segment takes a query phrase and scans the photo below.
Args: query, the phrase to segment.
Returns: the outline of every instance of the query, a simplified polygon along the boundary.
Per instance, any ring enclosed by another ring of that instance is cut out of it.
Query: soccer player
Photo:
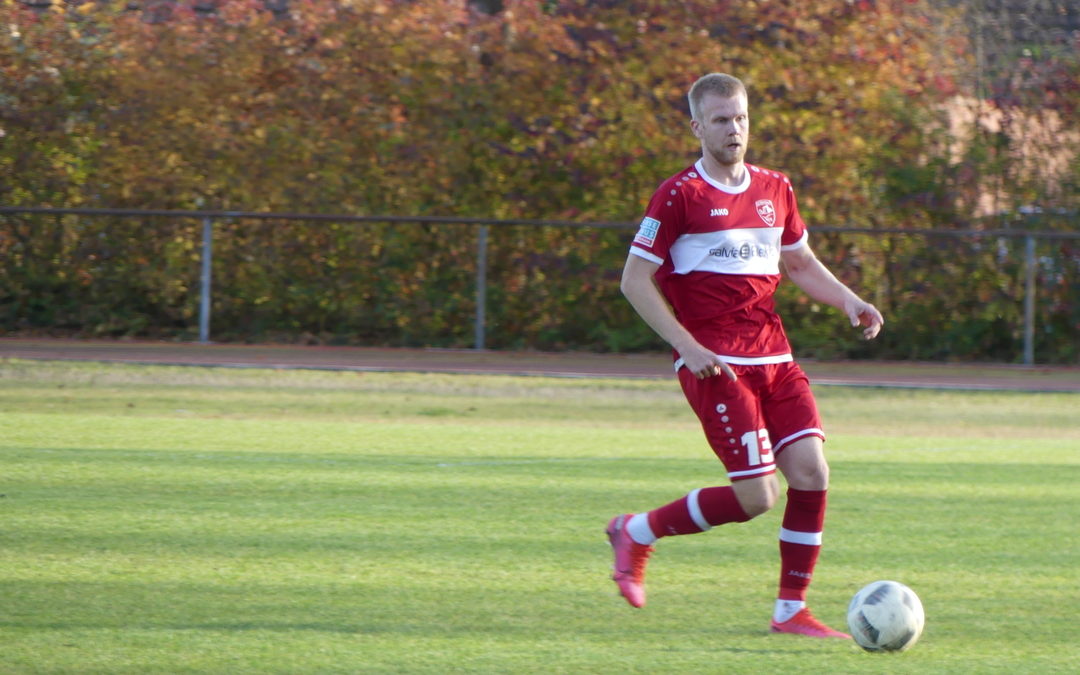
[[[702,158],[663,182],[654,194],[632,244],[622,275],[621,290],[644,321],[673,347],[676,372],[686,398],[702,424],[708,443],[724,465],[731,485],[703,487],[652,511],[615,516],[606,529],[614,554],[614,579],[622,595],[634,608],[645,605],[644,572],[655,541],[662,537],[699,533],[727,523],[746,521],[774,507],[781,492],[776,470],[784,474],[788,487],[779,540],[780,564],[779,589],[770,631],[824,638],[850,638],[818,621],[806,607],[806,594],[821,547],[829,473],[823,450],[824,433],[808,379],[794,360],[773,297],[783,270],[810,298],[840,308],[868,340],[878,335],[884,321],[881,313],[838,280],[813,254],[789,179],[784,174],[744,162],[750,133],[747,90],[739,78],[714,72],[700,78],[689,90],[690,129],[702,146]]]

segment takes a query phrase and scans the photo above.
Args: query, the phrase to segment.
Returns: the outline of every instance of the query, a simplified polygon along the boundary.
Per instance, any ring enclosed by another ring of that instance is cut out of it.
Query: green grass
[[[840,627],[848,598],[865,582],[890,577],[912,586],[924,601],[928,626],[919,644],[906,654],[867,654],[847,643],[766,634],[776,584],[778,509],[748,523],[661,542],[650,566],[648,607],[634,611],[615,595],[603,526],[612,514],[655,506],[724,478],[674,382],[147,367],[6,360],[0,371],[0,673],[1062,673],[1080,670],[1075,624],[1080,606],[1077,525],[1080,509],[1080,397],[1075,395],[822,388],[817,393],[830,436],[827,449],[834,474],[825,546],[810,598],[820,617]]]

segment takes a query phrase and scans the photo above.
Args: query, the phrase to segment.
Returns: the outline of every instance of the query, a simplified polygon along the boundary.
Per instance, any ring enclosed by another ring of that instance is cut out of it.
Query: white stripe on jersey
[[[799,240],[789,245],[782,245],[781,248],[782,251],[788,251],[797,249],[802,247],[807,244],[809,234],[808,230],[805,230]]]
[[[661,266],[665,260],[656,255],[637,246],[631,246],[630,253]],[[789,245],[781,245],[780,250],[785,251],[794,250],[806,245],[808,238],[808,231],[805,231],[799,241]]]
[[[662,265],[665,260],[643,249],[636,246],[632,246],[630,252],[635,255],[645,259],[658,265]]]
[[[670,252],[675,274],[684,274],[697,271],[725,274],[762,275],[779,275],[779,265],[782,228],[735,228],[703,233],[681,235],[671,247]]]
[[[784,363],[794,361],[792,353],[786,353],[771,356],[753,357],[748,357],[732,356],[721,354],[717,354],[722,361],[728,364],[735,365],[764,365]],[[685,358],[679,357],[674,362],[674,369],[677,373],[681,367],[685,367]]]

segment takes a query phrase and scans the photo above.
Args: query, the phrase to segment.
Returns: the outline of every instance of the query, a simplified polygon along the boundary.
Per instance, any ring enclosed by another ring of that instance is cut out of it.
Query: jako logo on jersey
[[[659,220],[649,217],[645,217],[642,221],[633,242],[644,246],[651,247],[654,245],[656,236],[661,223]]]
[[[719,216],[728,216],[730,211],[726,208],[713,208],[710,212],[710,216],[714,217]]]
[[[756,210],[758,214],[767,225],[771,227],[775,225],[776,218],[776,214],[774,206],[771,200],[766,199],[762,200],[758,200],[755,204]]]

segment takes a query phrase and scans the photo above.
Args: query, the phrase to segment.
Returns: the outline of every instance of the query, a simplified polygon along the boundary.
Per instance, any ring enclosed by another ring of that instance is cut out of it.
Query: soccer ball
[[[883,580],[867,584],[855,594],[848,607],[847,618],[849,630],[855,642],[868,651],[904,651],[916,643],[924,628],[924,612],[920,599],[910,588],[898,582]]]

